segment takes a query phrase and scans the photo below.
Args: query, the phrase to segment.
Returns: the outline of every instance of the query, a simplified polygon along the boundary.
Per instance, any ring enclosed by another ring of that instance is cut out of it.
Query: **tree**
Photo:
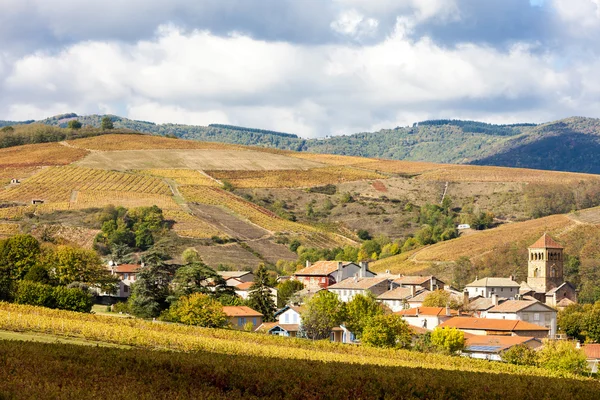
[[[77,130],[81,128],[82,126],[81,122],[80,122],[77,120],[70,120],[67,125],[68,128],[73,130]]]
[[[369,292],[365,295],[359,294],[353,297],[351,301],[347,303],[345,312],[346,316],[345,323],[346,328],[354,334],[359,339],[361,338],[364,328],[373,317],[383,314],[383,309],[372,293]]]
[[[188,248],[183,251],[182,256],[182,260],[187,264],[189,264],[195,262],[201,262],[201,260],[200,256],[198,252],[195,248]]]
[[[452,309],[456,309],[460,308],[461,304],[457,299],[453,298],[451,292],[441,289],[433,291],[427,294],[423,302],[423,306],[428,307],[444,307],[448,306]]]
[[[278,290],[277,302],[277,306],[280,308],[284,307],[292,296],[295,293],[303,289],[304,287],[303,283],[296,280],[290,279],[280,283],[277,288]]]
[[[269,285],[270,278],[267,269],[262,263],[256,272],[253,284],[250,288],[248,300],[248,306],[253,309],[263,314],[263,320],[268,322],[270,321],[274,321],[274,314],[276,310],[276,306],[272,296],[271,288]]]
[[[52,278],[60,285],[67,285],[73,282],[81,282],[93,285],[98,285],[104,290],[111,291],[117,282],[117,278],[111,275],[110,271],[106,268],[97,253],[92,250],[81,249],[68,246],[58,246],[55,250],[49,253],[44,260]]]
[[[217,298],[224,295],[235,296],[235,292],[233,288],[227,284],[221,275],[208,266],[201,262],[192,262],[177,269],[171,285],[173,289],[171,295],[167,300],[172,303],[177,301],[181,297],[190,295],[194,293],[202,293]]]
[[[10,279],[16,280],[20,280],[26,275],[30,268],[38,263],[41,252],[40,245],[36,238],[30,235],[16,235],[8,239],[0,241],[0,269],[7,270]]]
[[[588,368],[585,354],[582,349],[577,349],[572,342],[564,341],[546,341],[543,347],[538,353],[538,362],[539,366],[555,371],[571,372],[577,374],[582,374],[588,371]]]
[[[469,258],[464,256],[455,261],[452,269],[453,275],[453,279],[452,284],[459,290],[463,290],[466,284],[468,284],[472,278],[471,273],[472,268],[472,264]]]
[[[523,344],[519,344],[510,348],[502,354],[502,360],[506,362],[511,364],[533,366],[537,365],[537,355],[536,351],[529,347]]]
[[[411,332],[409,326],[400,316],[393,314],[385,315],[381,314],[369,319],[363,330],[361,341],[364,345],[374,347],[400,348],[404,348],[409,346],[411,342]]]
[[[357,235],[361,240],[368,240],[372,239],[371,235],[370,234],[367,230],[363,229],[359,229],[361,230],[358,230]]]
[[[227,316],[223,311],[223,306],[217,300],[206,294],[200,293],[194,293],[187,296],[181,297],[178,301],[171,305],[168,312],[167,319],[189,325],[193,325],[210,328],[221,328],[226,326],[228,322]]]
[[[104,130],[110,130],[114,129],[114,125],[112,120],[111,117],[107,116],[105,116],[102,118],[101,125],[101,129]]]
[[[309,339],[316,340],[325,339],[329,337],[333,328],[340,325],[344,320],[344,308],[343,304],[339,299],[337,295],[328,291],[320,291],[311,298],[306,305],[306,310],[302,315],[302,326],[303,332]]]
[[[463,332],[455,328],[444,328],[436,327],[431,334],[431,343],[435,346],[441,351],[451,354],[453,354],[463,349],[465,345],[465,340]]]
[[[164,254],[157,252],[150,252],[143,257],[144,267],[140,268],[136,282],[132,286],[132,291],[129,300],[129,305],[131,313],[136,316],[144,318],[150,318],[159,316],[161,312],[167,308],[168,304],[167,299],[169,295],[169,285],[172,279],[175,267],[164,262],[166,258]]]

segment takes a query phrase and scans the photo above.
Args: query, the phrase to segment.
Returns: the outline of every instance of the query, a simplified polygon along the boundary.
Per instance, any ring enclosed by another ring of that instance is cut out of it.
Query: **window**
[[[500,288],[500,291],[503,292],[504,290],[504,288]]]
[[[286,323],[286,325],[289,321],[289,314],[285,313],[284,316],[284,323]]]
[[[246,322],[245,317],[239,317],[238,320],[238,326],[244,326]]]
[[[125,285],[124,284],[123,289],[124,293],[128,293],[129,291],[129,286]]]
[[[529,321],[529,314],[525,313],[522,316],[522,320],[525,321]]]
[[[124,279],[128,279],[129,278],[129,274],[128,273],[124,273],[123,278]]]
[[[538,313],[534,313],[534,321],[539,321],[540,318],[540,314]]]
[[[256,317],[253,317],[252,320],[253,325],[255,326],[257,325],[257,321]]]

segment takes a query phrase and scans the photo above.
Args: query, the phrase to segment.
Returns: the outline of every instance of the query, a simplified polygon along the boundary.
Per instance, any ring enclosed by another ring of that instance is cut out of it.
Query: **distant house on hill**
[[[251,286],[255,283],[252,281],[248,282],[245,282],[241,283],[236,286],[234,286],[235,293],[239,296],[244,300],[246,300],[249,298]],[[275,304],[277,304],[277,299],[278,293],[277,289],[273,288],[270,288],[271,296]]]
[[[539,338],[547,338],[549,333],[550,329],[524,321],[466,317],[454,317],[446,321],[439,325],[441,327],[453,327],[470,334],[477,335],[512,336],[525,336]]]
[[[461,355],[479,359],[485,359],[495,361],[503,361],[502,356],[504,352],[517,345],[523,345],[532,349],[536,349],[542,346],[541,340],[533,337],[519,336],[491,336],[469,335],[466,338],[465,347]]]
[[[368,292],[372,293],[374,296],[378,296],[396,286],[388,278],[375,276],[376,277],[361,277],[355,276],[334,284],[328,287],[328,290],[337,295],[341,301],[346,302],[351,301],[353,297],[359,294],[364,295]]]
[[[241,330],[245,328],[246,324],[252,323],[252,331],[262,324],[263,315],[249,307],[243,306],[224,306],[223,311],[229,319],[230,326],[234,329]]]
[[[294,273],[293,278],[303,283],[305,288],[310,289],[325,289],[348,278],[356,276],[361,277],[372,277],[376,275],[368,269],[368,265],[365,261],[358,264],[353,262],[335,261],[318,261],[313,264],[307,262],[306,267]]]
[[[458,311],[452,310],[448,307],[416,307],[395,312],[394,314],[401,316],[410,326],[432,330],[444,322],[458,315]]]

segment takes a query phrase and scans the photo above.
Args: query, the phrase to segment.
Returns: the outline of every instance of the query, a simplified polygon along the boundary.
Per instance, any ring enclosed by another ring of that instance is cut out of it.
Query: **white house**
[[[400,316],[411,326],[432,330],[444,322],[458,315],[457,310],[452,310],[448,307],[417,307],[415,308],[407,309],[400,311],[394,313]]]
[[[305,308],[301,306],[291,306],[287,305],[275,313],[275,317],[277,318],[277,322],[271,323],[264,323],[256,330],[266,332],[267,334],[292,337],[297,337],[299,332],[301,331],[301,315]]]
[[[550,338],[554,338],[557,331],[557,314],[556,310],[547,305],[535,300],[508,300],[482,313],[482,317],[490,319],[517,320],[531,323],[549,329]]]
[[[478,296],[485,297],[492,297],[493,293],[501,297],[512,299],[516,298],[519,294],[520,285],[511,278],[504,278],[490,277],[476,280],[466,285],[466,289],[470,298],[473,298]]]
[[[390,309],[394,312],[409,308],[407,300],[417,294],[417,290],[415,286],[410,287],[397,287],[391,290],[389,290],[378,296],[377,299],[379,301]]]
[[[346,302],[351,301],[353,297],[359,294],[367,294],[368,291],[377,297],[395,286],[387,277],[360,277],[356,276],[351,278],[346,279],[341,282],[329,286],[328,290],[338,295],[341,301]]]
[[[252,280],[251,282],[247,282],[241,283],[234,287],[235,293],[239,296],[244,300],[248,299],[250,293],[250,289],[253,284]],[[271,296],[275,304],[277,304],[277,298],[278,294],[277,289],[273,288],[270,288]]]
[[[313,264],[307,261],[306,267],[294,273],[293,278],[303,283],[305,288],[311,289],[325,289],[334,284],[341,282],[346,279],[354,276],[365,277],[372,277],[376,275],[368,269],[368,265],[365,261],[358,264],[353,262],[335,261],[319,261]]]

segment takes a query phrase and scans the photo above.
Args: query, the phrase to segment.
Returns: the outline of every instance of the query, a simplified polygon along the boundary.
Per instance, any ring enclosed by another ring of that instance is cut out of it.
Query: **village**
[[[459,291],[435,276],[417,276],[395,275],[387,271],[381,274],[370,272],[368,262],[320,261],[313,263],[308,262],[291,276],[279,276],[278,281],[293,280],[303,283],[303,289],[295,293],[286,305],[276,311],[274,323],[263,321],[263,314],[246,306],[224,306],[223,310],[229,320],[229,326],[234,329],[249,329],[257,333],[295,338],[307,338],[303,328],[303,315],[308,299],[320,292],[325,291],[335,294],[345,304],[360,295],[373,296],[386,312],[398,315],[409,325],[414,338],[431,332],[437,328],[450,328],[462,331],[465,341],[461,356],[503,362],[503,354],[515,346],[525,346],[533,350],[540,350],[547,341],[569,341],[566,334],[558,331],[557,315],[560,310],[577,303],[577,295],[574,285],[563,280],[564,246],[545,234],[528,248],[528,280],[518,283],[511,277],[481,277],[466,285],[463,291]],[[255,277],[251,271],[217,271],[241,299],[247,299]],[[129,296],[131,286],[136,280],[138,265],[110,265],[111,271],[119,277],[119,289],[116,296],[125,299]],[[352,345],[360,344],[360,340],[343,323],[332,328],[329,337],[330,341]],[[600,356],[600,344],[581,344],[577,342],[575,346],[585,352],[590,370],[597,373]],[[426,306],[428,296],[442,292],[447,300],[445,306]],[[277,302],[277,289],[270,288],[273,301]]]

